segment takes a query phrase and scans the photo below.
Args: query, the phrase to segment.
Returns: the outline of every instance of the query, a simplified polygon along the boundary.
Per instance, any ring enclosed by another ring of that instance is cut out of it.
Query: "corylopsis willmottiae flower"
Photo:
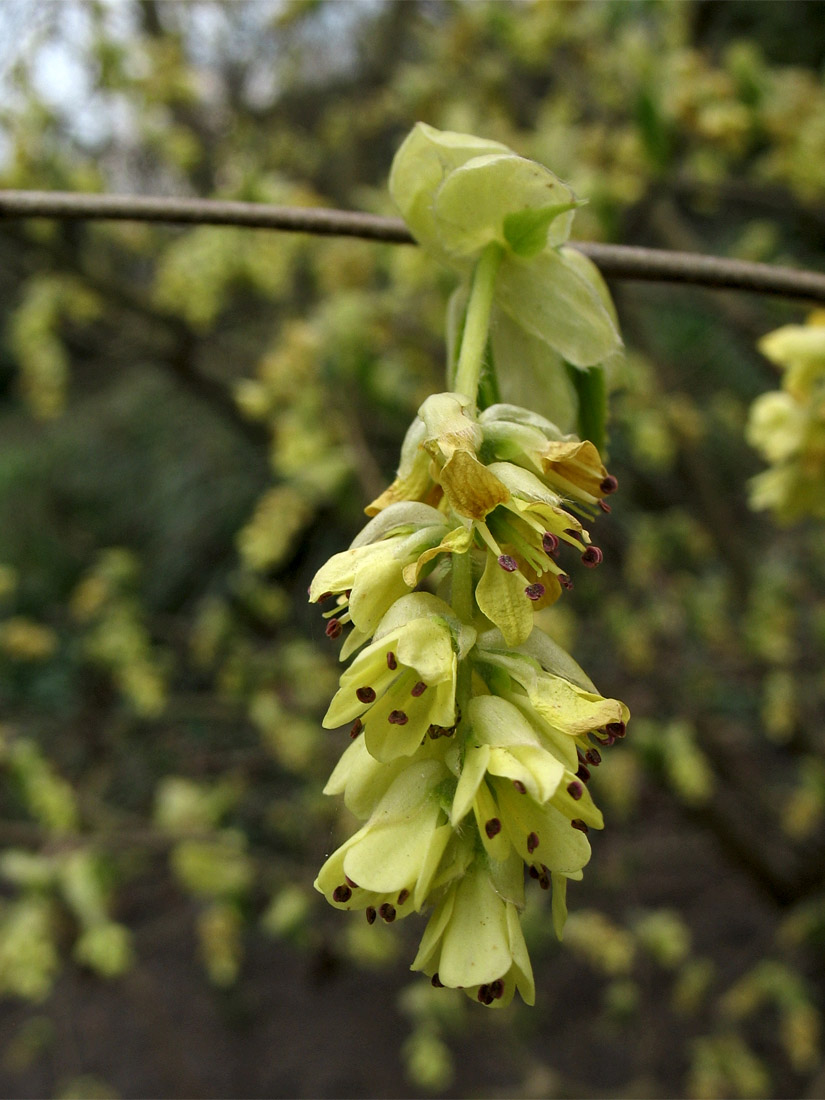
[[[806,515],[825,517],[825,493],[822,488],[825,477],[825,310],[812,313],[806,325],[787,325],[769,334],[760,341],[759,348],[766,357],[783,370],[782,390],[761,395],[752,405],[746,432],[748,442],[759,450],[771,467],[751,480],[750,503],[756,510],[771,509],[781,522],[792,522]]]
[[[594,443],[564,431],[552,419],[508,402],[478,408],[478,382],[491,319],[497,316],[520,348],[542,342],[552,363],[594,364],[615,351],[619,341],[607,292],[588,262],[563,250],[576,202],[568,188],[548,171],[495,143],[418,126],[397,154],[390,189],[416,236],[435,256],[470,278],[453,390],[426,398],[406,435],[396,479],[366,510],[371,519],[349,548],[322,565],[309,587],[312,602],[335,602],[325,613],[329,639],[342,638],[341,659],[350,661],[323,721],[326,728],[348,727],[351,739],[324,791],[340,795],[362,826],[326,859],[315,885],[336,908],[362,910],[368,922],[392,922],[415,912],[432,911],[413,968],[429,975],[434,985],[457,988],[486,1006],[503,1007],[517,990],[528,1004],[535,1000],[534,978],[520,924],[526,876],[552,892],[552,921],[560,938],[565,920],[567,882],[579,878],[591,855],[587,832],[604,824],[587,784],[604,748],[624,736],[629,711],[620,701],[601,696],[572,658],[534,626],[534,614],[574,585],[570,573],[603,560],[588,528],[617,487]],[[561,417],[569,429],[569,402]]]

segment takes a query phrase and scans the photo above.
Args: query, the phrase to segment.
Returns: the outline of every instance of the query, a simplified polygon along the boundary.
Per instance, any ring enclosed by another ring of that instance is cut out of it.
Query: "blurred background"
[[[754,343],[770,329],[805,318],[803,306],[739,293],[624,283],[613,286],[628,351],[613,393],[609,465],[622,487],[594,534],[607,559],[545,616],[544,625],[633,716],[627,741],[612,750],[592,783],[607,820],[582,884],[574,884],[564,947],[554,942],[544,896],[532,896],[525,919],[537,980],[537,1006],[492,1013],[407,971],[424,921],[384,928],[332,911],[311,886],[319,862],[352,828],[340,803],[319,793],[344,744],[319,724],[339,672],[335,651],[305,593],[311,576],[363,523],[362,508],[393,474],[400,441],[422,398],[444,387],[444,309],[453,279],[412,247],[242,229],[3,220],[0,234],[0,1095],[24,1097],[822,1097],[825,966],[825,538],[813,522],[783,530],[746,507],[746,482],[761,466],[742,438],[749,403],[779,380]],[[385,187],[392,155],[415,120],[500,140],[549,166],[590,203],[576,215],[578,238],[698,251],[822,269],[825,240],[825,25],[822,4],[631,0],[576,2],[219,2],[5,0],[0,6],[0,187],[215,197],[393,213]]]

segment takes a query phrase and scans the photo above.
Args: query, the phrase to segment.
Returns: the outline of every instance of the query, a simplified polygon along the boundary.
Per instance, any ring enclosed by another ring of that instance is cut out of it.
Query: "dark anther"
[[[576,829],[586,834],[589,832],[588,827],[585,822],[579,819],[575,819],[571,821],[571,826]]]
[[[576,750],[578,759],[580,763],[584,763],[586,758],[584,754],[581,749],[577,746]]]
[[[616,739],[614,735],[608,734],[603,738],[598,738],[599,742],[605,747],[610,747],[614,744]]]
[[[538,601],[545,593],[545,588],[543,584],[537,582],[527,586],[524,591],[526,596],[532,601]]]
[[[542,548],[548,556],[554,556],[557,552],[559,548],[559,539],[554,533],[547,532],[543,535],[542,542]]]
[[[624,737],[626,733],[626,724],[622,721],[607,724],[605,728],[606,732],[615,738],[620,739]]]
[[[410,891],[405,888],[400,891],[397,900],[397,905],[402,906],[410,896]]]
[[[366,704],[374,702],[376,698],[376,692],[369,686],[358,687],[356,691],[356,695],[359,701]]]
[[[610,506],[605,501],[601,499],[597,502],[600,509],[605,513],[609,514],[612,510]]]
[[[350,730],[350,736],[353,740],[360,734],[363,728],[363,723],[359,717],[353,723]]]
[[[370,906],[365,909],[365,914],[368,924],[374,924],[377,915],[375,907]]]
[[[589,781],[591,775],[590,771],[585,764],[580,764],[575,775],[585,783]]]
[[[405,725],[408,721],[408,717],[406,713],[400,710],[393,710],[388,716],[388,722],[392,724]]]
[[[571,528],[564,530],[564,534],[578,541],[581,537],[581,531],[576,529]]]
[[[437,972],[431,977],[431,985],[436,988],[444,988],[443,984],[440,979]]]
[[[566,574],[558,574],[558,580],[561,586],[567,590],[571,590],[573,587],[573,582],[571,578]]]
[[[423,694],[426,689],[427,685],[423,681],[419,681],[412,687],[411,691],[411,695],[415,697],[419,697]]]
[[[477,999],[482,1003],[486,1003],[486,999],[490,994],[489,985],[483,984],[478,988]]]
[[[397,670],[397,660],[393,652],[389,651],[387,654],[386,658],[388,669],[393,670]]]
[[[585,758],[590,765],[597,766],[601,763],[601,755],[597,749],[593,748],[586,751]]]
[[[492,839],[495,836],[501,831],[502,827],[500,820],[494,817],[488,820],[485,824],[485,831],[488,837]]]
[[[607,475],[602,481],[600,485],[601,491],[606,494],[611,494],[617,490],[618,486],[618,481],[616,477],[612,475]]]
[[[537,868],[533,865],[531,865],[528,870],[530,877],[534,879],[539,879],[539,872]]]
[[[386,923],[392,923],[396,917],[396,908],[389,903],[383,903],[379,908],[379,914]]]
[[[337,639],[343,633],[343,627],[340,621],[335,618],[331,618],[327,624],[325,631],[327,637],[333,640]]]
[[[315,602],[322,603],[333,597],[333,592],[325,592],[318,596]]]
[[[489,984],[489,990],[494,1000],[495,999],[499,999],[503,996],[504,990],[504,982],[500,978]]]
[[[603,553],[601,549],[595,545],[591,545],[586,550],[581,559],[584,565],[590,568],[594,568],[603,561]]]
[[[501,554],[497,560],[501,568],[508,572],[514,572],[518,569],[518,565],[514,558],[508,555]]]
[[[358,884],[345,874],[345,878],[346,882],[352,889],[358,889]]]
[[[531,832],[527,838],[527,849],[530,854],[539,846],[539,835],[535,832]]]
[[[348,601],[351,596],[352,590],[348,589],[343,592],[344,597],[345,597]]]
[[[351,898],[352,894],[350,887],[345,884],[338,885],[333,892],[333,900],[338,903],[345,903]]]
[[[521,794],[526,794],[526,786],[522,781],[518,780],[513,780],[513,785],[517,792]]]
[[[439,738],[442,733],[442,727],[432,724],[428,727],[427,734],[430,738],[434,740]]]
[[[583,792],[583,785],[577,781],[573,781],[568,784],[567,789],[570,796],[575,800],[579,800],[582,796]]]
[[[540,888],[544,890],[548,890],[551,884],[551,880],[546,873],[542,873],[539,878],[539,884]]]

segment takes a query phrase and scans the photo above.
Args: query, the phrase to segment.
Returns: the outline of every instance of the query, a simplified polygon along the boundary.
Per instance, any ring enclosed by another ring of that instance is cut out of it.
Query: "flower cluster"
[[[616,487],[592,444],[561,438],[552,423],[514,406],[493,406],[478,415],[467,398],[449,393],[428,397],[408,433],[397,478],[368,509],[373,517],[348,550],[336,555],[319,570],[310,587],[310,599],[329,603],[327,635],[344,639],[342,658],[356,653],[323,720],[328,729],[349,725],[352,741],[327,784],[326,793],[342,795],[363,826],[326,861],[315,883],[333,905],[390,922],[434,905],[413,969],[424,970],[435,984],[461,988],[485,1004],[506,1005],[516,989],[532,1004],[534,982],[518,916],[524,901],[524,868],[545,889],[553,887],[553,918],[559,935],[564,921],[566,879],[578,879],[590,856],[587,831],[603,824],[586,784],[603,748],[624,735],[628,712],[621,702],[600,696],[571,658],[533,626],[533,611],[557,598],[570,581],[563,555],[578,556],[590,567],[602,559],[583,522]],[[416,590],[425,579],[433,591]]]
[[[781,521],[790,522],[807,515],[825,518],[825,493],[821,490],[825,471],[825,311],[816,311],[805,325],[787,325],[769,334],[759,343],[761,352],[784,371],[782,389],[759,396],[752,406],[747,428],[747,440],[759,450],[771,467],[755,477],[750,483],[751,505],[757,509],[771,509]]]

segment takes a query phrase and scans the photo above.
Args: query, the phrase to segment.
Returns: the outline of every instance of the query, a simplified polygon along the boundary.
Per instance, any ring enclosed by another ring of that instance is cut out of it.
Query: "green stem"
[[[482,252],[475,269],[473,276],[454,384],[455,391],[468,397],[475,403],[488,334],[495,280],[504,252],[498,242],[490,242]]]
[[[472,579],[472,552],[468,551],[463,554],[451,554],[452,574],[451,605],[458,618],[467,623],[471,623],[473,618],[474,598]],[[466,715],[471,691],[471,672],[469,660],[465,659],[458,662],[456,690],[456,702],[462,715]]]

